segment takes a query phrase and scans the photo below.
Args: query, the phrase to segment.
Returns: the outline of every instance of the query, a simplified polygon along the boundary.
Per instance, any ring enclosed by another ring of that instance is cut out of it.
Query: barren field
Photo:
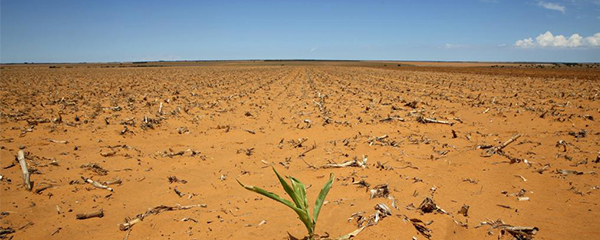
[[[302,239],[307,233],[292,209],[240,187],[236,180],[285,195],[271,167],[306,183],[310,206],[332,172],[336,178],[319,218],[316,234],[336,238],[362,228],[356,239],[497,239],[503,234],[502,239],[600,239],[600,182],[597,173],[600,166],[600,69],[514,69],[431,67],[394,68],[327,64],[215,64],[203,66],[133,67],[108,68],[77,66],[72,68],[4,67],[1,71],[0,214],[1,237],[18,239]],[[18,155],[21,150],[31,179],[31,191],[26,188]],[[387,205],[392,214],[374,208],[379,203]]]

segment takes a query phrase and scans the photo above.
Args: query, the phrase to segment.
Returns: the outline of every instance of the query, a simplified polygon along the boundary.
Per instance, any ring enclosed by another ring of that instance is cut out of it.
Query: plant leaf
[[[306,211],[297,207],[291,202],[278,196],[277,194],[267,191],[258,187],[245,185],[237,179],[236,180],[239,184],[246,189],[252,191],[270,198],[283,204],[294,210],[298,216],[305,226],[309,234],[309,236],[313,234],[314,226],[313,222],[311,221],[310,217]],[[276,171],[275,172],[282,181],[282,178],[278,175]],[[293,189],[291,194],[294,195]],[[292,188],[288,185],[287,185],[290,189]]]
[[[309,234],[312,234],[314,229],[314,222],[311,218],[310,211],[306,194],[306,188],[304,184],[297,179],[293,177],[289,176],[291,177],[287,177],[291,180],[292,184],[293,189],[294,187],[294,192],[297,196],[299,200],[299,202],[303,205],[299,208],[302,209],[307,217],[306,222],[310,224],[306,228],[310,227]]]
[[[288,200],[284,199],[280,197],[276,194],[265,190],[258,187],[245,185],[242,183],[237,179],[236,180],[240,185],[246,189],[260,194],[264,196],[268,197],[281,203],[291,208],[297,212],[302,210],[298,208],[293,204],[293,203]]]
[[[310,217],[305,211],[296,208],[295,210],[297,214],[300,219],[304,224],[308,232],[309,236],[312,236],[314,231],[314,225],[312,221],[311,222]]]
[[[316,228],[317,219],[324,201],[328,193],[332,186],[334,179],[335,178],[333,172],[332,174],[331,172],[329,181],[326,183],[320,192],[316,200],[314,208],[313,224]]]
[[[291,197],[297,208],[301,208],[300,200],[299,200],[294,192],[293,188],[285,181],[285,179],[280,176],[274,167],[272,167],[273,170],[277,176],[286,193]]]
[[[297,179],[293,177],[287,177],[291,180],[292,184],[293,189],[294,187],[294,192],[295,192],[302,205],[301,208],[304,209],[308,209],[308,202],[306,192],[306,188],[304,184],[300,181]]]

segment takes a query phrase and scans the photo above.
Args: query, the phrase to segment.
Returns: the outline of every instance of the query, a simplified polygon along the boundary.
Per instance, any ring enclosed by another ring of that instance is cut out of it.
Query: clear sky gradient
[[[600,0],[540,0],[385,1],[175,1],[9,0],[0,0],[0,62],[92,62],[161,60],[294,59],[403,60],[480,61],[531,61],[600,62]]]

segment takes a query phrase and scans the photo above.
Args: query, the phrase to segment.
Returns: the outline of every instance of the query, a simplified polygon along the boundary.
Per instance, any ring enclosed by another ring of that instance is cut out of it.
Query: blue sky
[[[258,59],[338,59],[393,60],[489,61],[537,61],[600,62],[600,0],[540,0],[388,1],[145,1],[38,0],[0,0],[0,62],[95,62],[149,60],[197,60]]]

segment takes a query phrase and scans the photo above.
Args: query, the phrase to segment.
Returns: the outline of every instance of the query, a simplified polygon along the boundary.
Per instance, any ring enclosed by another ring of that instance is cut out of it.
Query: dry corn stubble
[[[581,69],[471,68],[369,67],[369,62],[359,66],[342,66],[331,63],[315,65],[270,62],[247,66],[228,63],[219,66],[111,67],[85,64],[49,69],[47,65],[4,66],[0,73],[3,86],[0,96],[1,149],[0,206],[2,221],[16,232],[7,234],[15,239],[82,237],[109,239],[122,234],[116,226],[126,218],[135,221],[137,215],[157,206],[186,206],[204,202],[209,206],[182,211],[164,211],[134,227],[129,239],[165,237],[211,239],[255,239],[259,236],[283,237],[281,230],[304,232],[304,224],[291,224],[288,218],[279,219],[276,212],[251,212],[265,201],[242,201],[234,173],[251,174],[271,165],[282,165],[298,179],[326,178],[329,171],[336,173],[336,190],[327,195],[329,202],[319,217],[319,228],[338,236],[355,229],[355,222],[336,221],[361,211],[368,220],[375,204],[386,203],[395,214],[359,234],[356,239],[378,239],[393,235],[401,238],[422,237],[410,219],[422,219],[434,239],[456,237],[481,240],[487,236],[487,228],[473,228],[485,219],[502,219],[508,224],[537,227],[534,237],[543,239],[597,238],[598,212],[598,153],[600,108],[597,69]],[[421,216],[417,207],[428,195],[449,214],[432,213]],[[380,184],[388,184],[389,195],[397,199],[396,206],[383,196],[370,198],[372,189],[377,195]],[[88,212],[104,208],[104,217],[78,221],[75,214]],[[30,173],[31,192],[24,185],[23,168]],[[15,159],[20,149],[24,151],[24,168]],[[469,206],[468,214],[458,213],[465,204]],[[406,225],[395,215],[407,215]],[[495,235],[515,228],[493,230]],[[506,144],[514,135],[521,136]],[[114,227],[97,229],[98,225]]]

